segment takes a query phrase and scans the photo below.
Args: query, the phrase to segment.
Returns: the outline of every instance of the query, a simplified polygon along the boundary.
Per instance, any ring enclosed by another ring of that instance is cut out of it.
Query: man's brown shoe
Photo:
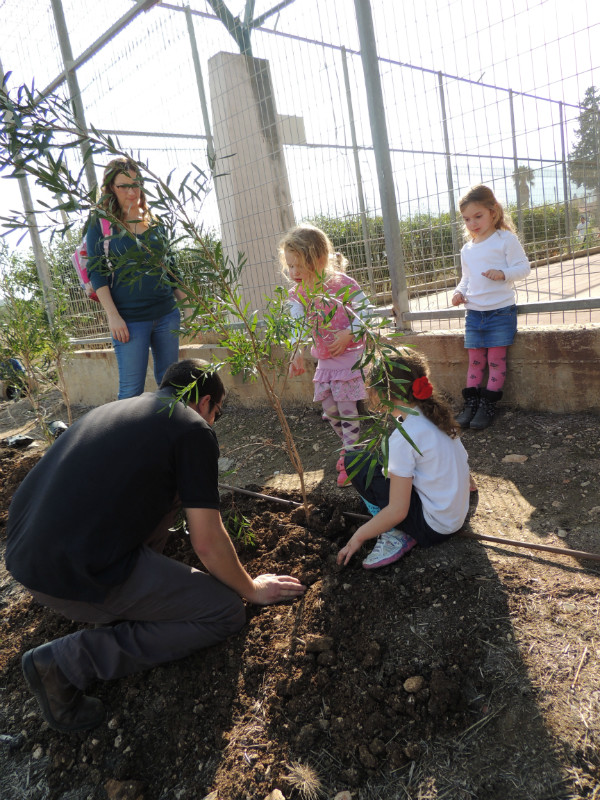
[[[103,704],[96,698],[88,697],[68,680],[57,664],[52,655],[50,644],[46,644],[25,653],[22,659],[23,674],[30,690],[35,696],[40,706],[43,717],[50,727],[61,732],[73,732],[94,728],[102,722],[105,716]]]

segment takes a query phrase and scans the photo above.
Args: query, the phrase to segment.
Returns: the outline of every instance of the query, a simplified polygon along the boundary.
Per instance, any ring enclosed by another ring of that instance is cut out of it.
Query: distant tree
[[[519,205],[527,207],[529,206],[530,191],[535,182],[535,173],[528,165],[518,165],[511,175],[519,201]]]
[[[569,157],[569,169],[571,181],[579,187],[583,186],[588,193],[595,194],[598,199],[600,192],[600,94],[595,86],[590,86],[586,91],[581,106],[581,111],[578,118],[579,124],[575,132],[576,140]]]

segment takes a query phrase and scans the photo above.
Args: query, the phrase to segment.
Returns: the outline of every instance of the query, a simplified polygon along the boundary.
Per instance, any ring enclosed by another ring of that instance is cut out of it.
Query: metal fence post
[[[349,115],[349,122],[357,183],[358,197],[362,230],[363,234],[365,255],[370,287],[373,297],[376,293],[376,290],[373,269],[372,256],[362,181],[359,158],[352,100],[347,61],[346,47],[341,46],[343,71]]]
[[[445,152],[447,185],[450,216],[454,268],[457,268],[457,257],[460,250],[456,229],[457,225],[452,172],[452,165],[450,155],[449,137],[445,99],[443,84],[443,75],[440,70],[438,73],[438,81],[442,120]]]
[[[572,250],[571,234],[572,236],[569,201],[569,184],[567,166],[567,160],[565,140],[565,132],[564,107],[561,100],[559,103],[559,112],[561,143],[561,159],[563,186],[564,203],[565,211],[565,229],[567,240],[567,253],[570,254]]]
[[[517,226],[519,234],[523,237],[523,217],[521,197],[521,183],[519,174],[517,149],[516,140],[516,129],[514,115],[513,90],[509,88],[509,102],[511,129],[513,152],[513,161],[514,171],[513,173],[516,191],[517,209]]]
[[[203,120],[207,142],[207,153],[211,172],[214,172],[215,154],[214,144],[211,131],[210,120],[204,87],[203,78],[197,45],[192,14],[189,5],[186,5],[184,9],[186,18],[195,73]]]
[[[386,250],[392,288],[392,301],[396,317],[396,326],[410,330],[410,323],[402,316],[410,310],[403,252],[387,130],[372,14],[369,0],[354,0],[356,16],[367,95],[369,115],[382,209]]]
[[[83,132],[87,132],[84,109],[75,69],[73,65],[74,61],[63,9],[61,0],[51,0],[55,23],[67,79],[67,83],[76,123]],[[87,157],[85,144],[80,145],[89,192],[93,191],[97,184],[95,170],[91,159]]]

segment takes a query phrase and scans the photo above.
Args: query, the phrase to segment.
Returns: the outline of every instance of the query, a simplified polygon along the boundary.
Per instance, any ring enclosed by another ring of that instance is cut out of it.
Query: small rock
[[[523,463],[528,460],[528,456],[526,455],[512,454],[508,454],[502,458],[502,462],[507,463]]]
[[[413,676],[406,679],[403,685],[404,690],[409,693],[412,694],[419,692],[423,688],[425,684],[425,679],[421,676]]]
[[[38,760],[43,757],[44,753],[44,751],[42,747],[38,745],[34,748],[32,753],[32,757],[34,760]]]
[[[350,792],[348,791],[344,791],[337,793],[333,799],[334,800],[352,800],[352,796]]]
[[[568,532],[566,530],[559,528],[556,533],[556,535],[560,538],[565,538],[568,536]]]
[[[264,800],[285,800],[283,793],[277,788],[276,788],[266,796]],[[215,796],[215,800],[219,800],[216,798]],[[212,795],[210,799],[212,800]]]

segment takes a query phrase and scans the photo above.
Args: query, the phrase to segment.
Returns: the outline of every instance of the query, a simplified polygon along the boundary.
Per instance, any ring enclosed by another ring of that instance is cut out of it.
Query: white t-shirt
[[[518,239],[512,232],[505,230],[497,230],[490,237],[479,243],[471,241],[465,244],[461,251],[462,277],[455,291],[460,293],[465,297],[467,310],[488,311],[512,305],[517,301],[513,282],[528,277],[531,268],[527,257]],[[503,270],[506,280],[497,281],[484,277],[483,273],[490,269]]]
[[[424,517],[432,529],[441,534],[450,534],[459,530],[463,524],[469,508],[469,470],[467,453],[459,438],[452,439],[419,412],[417,415],[407,415],[403,423],[403,428],[418,448],[420,453],[411,446],[397,429],[393,432],[389,441],[388,473],[400,477],[411,477],[422,502]]]

